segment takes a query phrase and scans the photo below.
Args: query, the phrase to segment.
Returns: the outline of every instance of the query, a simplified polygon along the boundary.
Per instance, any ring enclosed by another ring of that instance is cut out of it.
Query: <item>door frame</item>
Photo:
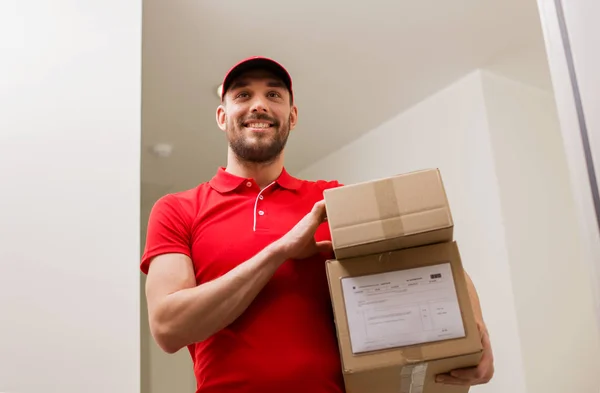
[[[598,333],[600,336],[600,188],[598,187],[600,162],[600,123],[591,121],[589,116],[598,116],[590,111],[595,102],[600,104],[600,85],[587,74],[581,71],[600,65],[600,57],[592,47],[590,40],[581,32],[593,30],[595,35],[600,35],[600,28],[593,19],[598,15],[589,14],[589,9],[596,7],[600,12],[600,6],[593,4],[596,0],[570,0],[566,2],[559,0],[537,0],[538,6],[560,124],[571,180],[573,195],[576,205],[584,258],[589,271],[589,275],[594,297]],[[583,95],[582,88],[586,89]]]

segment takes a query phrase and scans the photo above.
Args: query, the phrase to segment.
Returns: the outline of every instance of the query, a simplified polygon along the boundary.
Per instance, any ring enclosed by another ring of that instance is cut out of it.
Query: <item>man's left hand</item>
[[[494,374],[494,359],[488,332],[486,328],[478,326],[480,331],[483,349],[482,357],[480,363],[475,367],[466,368],[453,370],[448,373],[440,374],[436,377],[436,382],[446,384],[473,386],[488,383],[492,378]]]

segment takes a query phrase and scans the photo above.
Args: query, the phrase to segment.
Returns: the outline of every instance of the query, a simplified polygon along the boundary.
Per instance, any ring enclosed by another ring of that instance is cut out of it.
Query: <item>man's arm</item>
[[[488,383],[492,378],[494,374],[494,362],[492,349],[488,331],[484,321],[483,314],[479,298],[475,287],[470,277],[465,270],[465,276],[470,300],[474,310],[475,318],[480,335],[483,347],[483,352],[481,360],[478,366],[469,368],[454,370],[446,374],[437,375],[437,381],[445,384],[464,385],[476,385]]]
[[[252,258],[233,269],[226,274],[212,281],[196,286],[196,282],[192,262],[188,256],[181,254],[167,254],[156,257],[151,263],[146,284],[146,292],[151,331],[158,345],[167,353],[173,353],[190,343],[202,341],[231,323],[247,308],[277,269],[285,260],[282,254],[277,252],[274,247],[267,247]]]
[[[146,285],[146,291],[151,332],[158,345],[167,353],[173,353],[189,344],[204,340],[231,323],[244,312],[282,263],[288,259],[302,259],[321,251],[331,251],[331,242],[315,243],[314,233],[325,217],[325,206],[323,202],[318,202],[310,213],[305,216],[294,228],[280,239],[264,249],[252,258],[242,263],[224,275],[212,281],[196,286],[196,282],[192,262],[188,256],[181,254],[166,254],[155,257],[150,265]]]
[[[487,335],[487,328],[484,321],[483,314],[478,294],[472,280],[465,270],[465,275],[470,301],[474,310],[475,318],[477,325],[482,335],[484,331]]]

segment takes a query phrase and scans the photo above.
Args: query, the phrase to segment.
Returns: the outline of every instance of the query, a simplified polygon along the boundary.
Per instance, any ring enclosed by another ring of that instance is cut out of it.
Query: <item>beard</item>
[[[234,153],[241,161],[256,164],[264,164],[274,161],[281,153],[286,145],[290,130],[290,119],[282,123],[264,114],[259,114],[243,119],[239,119],[236,121],[228,121],[226,132],[230,147]],[[255,134],[256,141],[251,141],[245,136],[244,123],[251,120],[266,120],[273,124],[274,133],[268,131],[263,134]]]

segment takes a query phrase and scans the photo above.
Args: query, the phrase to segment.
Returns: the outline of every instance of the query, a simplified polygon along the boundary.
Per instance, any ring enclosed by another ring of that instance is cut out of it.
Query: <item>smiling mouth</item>
[[[273,125],[272,123],[262,122],[253,122],[252,121],[244,123],[244,126],[247,128],[264,129],[272,127]]]

